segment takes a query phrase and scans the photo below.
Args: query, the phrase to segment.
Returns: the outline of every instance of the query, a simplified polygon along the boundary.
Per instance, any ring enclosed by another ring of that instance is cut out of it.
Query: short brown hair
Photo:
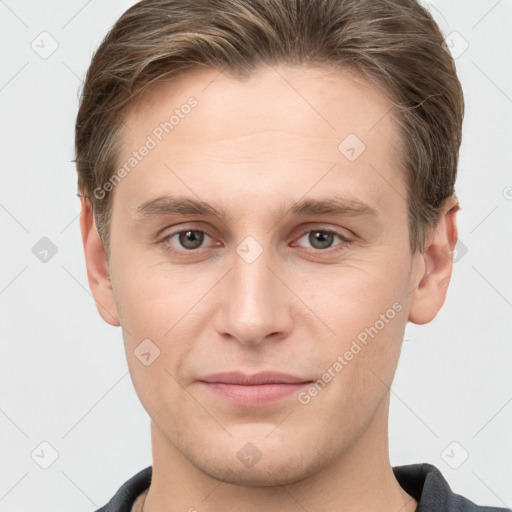
[[[464,110],[463,94],[453,59],[443,43],[443,35],[429,12],[414,0],[143,0],[127,10],[109,31],[94,55],[83,85],[75,131],[75,144],[79,194],[91,201],[97,227],[108,257],[110,246],[111,193],[99,200],[94,193],[116,172],[121,137],[127,112],[151,85],[179,76],[193,68],[206,67],[217,69],[236,77],[246,77],[257,68],[268,64],[325,65],[358,73],[379,86],[397,108],[398,130],[401,143],[401,165],[404,169],[408,195],[410,243],[412,253],[424,249],[426,229],[437,224],[445,199],[453,195],[456,176]]]

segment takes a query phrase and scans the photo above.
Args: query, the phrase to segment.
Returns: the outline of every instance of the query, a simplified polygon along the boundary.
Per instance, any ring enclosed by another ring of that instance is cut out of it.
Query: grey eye
[[[204,240],[205,235],[202,231],[196,230],[187,230],[174,234],[169,240],[178,235],[179,244],[184,248],[189,249],[195,249],[199,248],[202,244]]]
[[[307,242],[310,243],[313,248],[319,250],[328,248],[332,246],[335,237],[337,237],[343,241],[341,236],[334,232],[323,230],[312,230],[302,236],[299,241],[307,237]]]

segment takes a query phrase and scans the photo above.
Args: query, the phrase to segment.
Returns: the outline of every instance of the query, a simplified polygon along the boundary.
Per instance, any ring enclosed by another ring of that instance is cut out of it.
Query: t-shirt
[[[416,512],[512,512],[509,508],[479,506],[466,498],[453,492],[439,470],[433,465],[425,463],[392,467],[395,477],[403,489],[419,503]],[[138,473],[122,485],[117,492],[107,504],[95,512],[131,512],[136,499],[150,487],[153,466],[149,466]]]

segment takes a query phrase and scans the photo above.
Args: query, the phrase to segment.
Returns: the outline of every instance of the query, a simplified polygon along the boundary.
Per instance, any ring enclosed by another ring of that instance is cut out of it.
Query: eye
[[[212,238],[203,231],[199,230],[187,229],[167,235],[161,242],[168,251],[173,252],[192,251],[199,249],[206,238]],[[173,248],[173,247],[177,246],[181,248],[181,251]]]
[[[193,254],[203,248],[203,244],[207,239],[214,240],[205,231],[194,229],[184,229],[166,235],[160,242],[168,252],[178,255],[183,255],[187,253]],[[312,246],[313,252],[320,253],[330,252],[327,250],[334,247],[334,251],[341,250],[351,242],[349,238],[337,231],[325,229],[317,229],[304,232],[297,241],[292,244],[292,246],[301,245],[303,239]],[[341,241],[337,244],[333,245],[337,237]]]
[[[331,230],[315,229],[317,230],[310,230],[306,232],[298,239],[296,243],[302,241],[300,240],[306,239],[307,243],[310,243],[315,250],[319,252],[325,252],[325,250],[331,248],[336,237],[341,240],[341,243],[336,244],[335,248],[340,245],[346,245],[351,242],[347,237],[335,231]]]

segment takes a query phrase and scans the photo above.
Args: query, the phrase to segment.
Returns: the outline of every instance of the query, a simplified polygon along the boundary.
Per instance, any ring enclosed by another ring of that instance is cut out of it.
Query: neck
[[[369,510],[379,510],[383,512],[415,512],[418,503],[402,489],[395,478],[389,461],[387,424],[389,401],[389,396],[382,405],[369,426],[349,449],[328,465],[299,481],[285,485],[258,487],[240,486],[220,481],[199,470],[182,455],[155,424],[151,423],[153,458],[152,482],[144,504],[144,512],[222,512],[239,508],[245,512],[277,511],[290,512],[313,510],[320,512],[339,510],[346,512],[365,512]]]

